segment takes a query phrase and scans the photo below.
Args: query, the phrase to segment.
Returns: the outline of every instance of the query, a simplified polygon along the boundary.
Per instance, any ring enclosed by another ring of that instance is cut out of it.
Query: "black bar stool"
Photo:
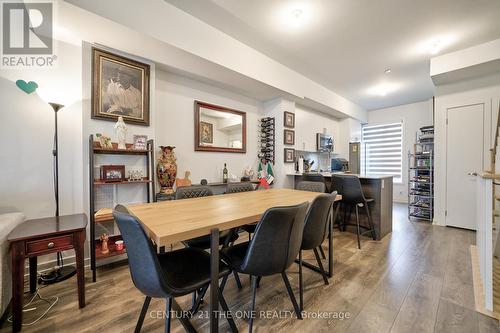
[[[336,175],[332,177],[332,183],[341,184],[342,203],[345,210],[349,206],[349,213],[346,220],[345,217],[342,224],[344,231],[346,226],[350,225],[352,226],[356,226],[357,232],[357,236],[358,248],[361,249],[360,235],[370,233],[373,239],[376,240],[376,234],[373,223],[368,204],[375,199],[367,198],[364,195],[360,181],[357,176],[347,175],[340,176]],[[359,216],[359,208],[364,208],[368,222],[368,226],[364,225],[360,225]],[[349,223],[353,206],[355,208],[356,220],[356,224]],[[361,233],[360,229],[366,230]]]

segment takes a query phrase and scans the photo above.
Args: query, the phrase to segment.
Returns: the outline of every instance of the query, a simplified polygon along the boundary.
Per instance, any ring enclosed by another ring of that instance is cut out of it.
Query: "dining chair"
[[[197,332],[175,299],[176,297],[183,296],[200,289],[208,289],[211,279],[210,256],[207,252],[196,248],[184,248],[157,255],[151,242],[138,221],[134,216],[130,215],[126,207],[119,205],[113,210],[113,215],[123,238],[127,251],[130,272],[134,284],[146,297],[136,325],[135,332],[140,332],[148,308],[152,298],[166,298],[166,305],[165,332],[170,332],[172,309],[187,332]],[[225,263],[219,262],[219,278],[223,278],[219,292],[219,302],[224,312],[229,315],[229,310],[223,295],[223,291],[226,280],[231,271]],[[237,332],[237,328],[231,316],[226,316],[232,332]]]
[[[343,191],[343,181],[344,177],[340,176],[332,175],[331,180],[330,186],[330,190],[333,194],[333,192],[337,192],[337,195],[342,195]],[[338,227],[341,232],[343,229],[343,225],[345,218],[346,211],[344,206],[342,202],[342,200],[341,200],[335,204],[339,205],[338,206],[339,214],[337,214],[337,218],[336,221],[333,221],[333,225]]]
[[[328,275],[322,264],[318,251],[328,234],[329,230],[328,226],[330,221],[329,215],[335,201],[337,193],[333,192],[332,194],[321,194],[314,199],[310,206],[306,215],[301,246],[299,253],[299,281],[300,307],[303,312],[303,280],[302,269],[303,265],[302,256],[302,251],[307,250],[313,250],[318,266],[319,271],[324,281],[325,285],[329,284],[328,279]]]
[[[241,183],[228,183],[227,185],[226,194],[235,193],[246,192],[250,191],[254,191],[254,187],[252,183],[248,182],[243,182]]]
[[[175,199],[178,200],[211,196],[214,194],[209,186],[200,185],[191,186],[183,187],[178,188],[175,194]],[[202,249],[206,249],[210,248],[210,235],[193,238],[189,240],[183,241],[183,244],[189,247],[194,247]],[[226,230],[221,232],[219,241],[221,245],[227,245],[231,242],[234,242],[238,237],[237,233],[230,230]]]
[[[262,216],[257,226],[251,241],[234,245],[221,250],[221,256],[226,263],[235,271],[241,273],[250,275],[252,284],[252,293],[251,314],[254,311],[257,285],[258,278],[277,274],[281,274],[284,283],[298,318],[302,319],[301,312],[294,295],[285,271],[294,261],[300,250],[304,225],[304,220],[309,203],[305,202],[299,205],[284,207],[276,207],[268,209]],[[249,332],[252,332],[253,320],[253,315],[249,320]]]
[[[232,183],[234,184],[229,183],[227,186],[226,194],[245,192],[253,191],[255,190],[252,184],[253,183],[246,182],[244,183]],[[248,224],[241,227],[241,229],[247,232],[248,233],[249,241],[251,237],[251,234],[255,232],[256,224],[254,223],[252,224]]]
[[[302,179],[300,180],[305,181],[320,182],[325,183],[325,177],[320,173],[311,172],[307,173],[303,173],[302,175]]]
[[[314,192],[325,193],[326,191],[326,186],[324,182],[325,181],[301,181],[296,185],[296,189],[299,190]],[[320,249],[321,256],[322,256],[325,260],[326,256],[322,247],[320,245],[319,249]],[[318,175],[322,177],[317,179],[324,179],[324,177],[320,174]]]
[[[203,197],[212,196],[213,192],[209,186],[201,185],[197,185],[178,188],[175,194],[175,199],[178,200]],[[209,235],[206,235],[183,241],[182,243],[187,247],[196,248],[206,250],[211,247],[211,239]],[[220,232],[219,245],[226,246],[238,239],[239,236],[235,230],[225,230]],[[193,293],[192,311],[196,312],[205,295],[206,291],[201,289]],[[235,271],[234,276],[238,289],[242,289],[241,282],[237,273]]]
[[[349,213],[343,223],[343,230],[347,226],[356,226],[358,249],[361,249],[360,236],[365,234],[370,233],[373,239],[376,240],[376,235],[369,207],[369,203],[375,202],[373,198],[365,198],[359,178],[353,175],[336,175],[332,177],[332,182],[337,181],[342,182],[342,202],[345,209],[349,206]],[[364,208],[368,222],[368,225],[361,225],[359,217],[359,208]],[[354,207],[356,216],[356,223],[354,224],[350,223],[350,218],[353,206]],[[366,231],[361,232],[361,228]],[[337,178],[343,178],[338,180]]]
[[[325,193],[326,187],[326,186],[324,182],[312,181],[301,181],[296,185],[296,189],[298,190],[314,192]]]

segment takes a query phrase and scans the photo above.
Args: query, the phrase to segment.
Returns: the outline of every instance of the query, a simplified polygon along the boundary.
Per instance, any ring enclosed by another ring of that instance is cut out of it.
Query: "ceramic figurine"
[[[109,253],[108,244],[109,236],[105,233],[100,236],[101,244],[101,253],[103,254],[107,254]]]
[[[186,171],[185,173],[185,177],[183,178],[176,178],[176,186],[177,188],[185,186],[191,186],[192,183],[190,179],[189,180],[190,172],[191,171]]]
[[[248,167],[244,169],[244,176],[248,178],[248,179],[252,179],[254,175],[254,173],[253,169],[249,166]]]
[[[118,144],[118,149],[126,149],[126,137],[127,127],[123,120],[123,117],[120,116],[117,122],[114,127],[117,136]]]
[[[174,193],[173,188],[176,179],[177,169],[176,158],[173,150],[176,147],[168,146],[160,146],[162,153],[158,159],[157,168],[157,177],[161,187],[160,193],[165,194],[170,194]]]

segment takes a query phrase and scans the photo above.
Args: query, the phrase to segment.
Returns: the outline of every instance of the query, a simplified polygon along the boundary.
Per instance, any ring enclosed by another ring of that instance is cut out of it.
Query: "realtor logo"
[[[52,66],[55,59],[53,55],[53,4],[50,0],[49,2],[2,2],[2,67],[37,67]]]

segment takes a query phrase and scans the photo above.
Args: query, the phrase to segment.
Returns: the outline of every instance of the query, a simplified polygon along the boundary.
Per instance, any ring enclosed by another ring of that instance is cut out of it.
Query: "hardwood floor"
[[[291,318],[255,318],[254,323],[254,332],[278,331],[287,332],[464,332],[472,333],[500,332],[498,321],[478,313],[474,309],[474,302],[469,247],[475,240],[475,232],[458,229],[433,226],[422,222],[407,222],[405,205],[395,205],[393,232],[381,241],[374,241],[363,238],[361,251],[357,249],[355,234],[335,232],[334,244],[335,252],[334,277],[330,279],[330,285],[325,286],[320,275],[304,268],[305,293],[304,298],[305,309],[309,318],[298,320]],[[91,274],[87,271],[87,307],[80,310],[77,305],[76,278],[42,289],[41,294],[46,297],[57,295],[59,303],[36,325],[23,327],[23,332],[133,332],[144,298],[133,286],[127,265],[101,268],[98,272],[98,282],[91,283]],[[280,276],[263,278],[257,293],[256,309],[258,316],[261,311],[294,311]],[[232,312],[248,310],[251,295],[248,276],[241,276],[243,290],[238,290],[233,278],[229,279],[224,295]],[[164,320],[154,318],[164,310],[165,304],[164,300],[153,300],[143,326],[143,332],[164,332]],[[298,268],[295,264],[288,271],[289,278],[298,298]],[[46,309],[46,305],[38,300],[36,310],[24,314],[24,323],[36,317]],[[193,323],[200,332],[208,331],[208,318],[194,318]],[[247,331],[247,319],[236,318],[236,323],[241,332]],[[190,306],[191,297],[176,299],[185,310]],[[172,332],[185,332],[177,319],[173,320]],[[230,331],[226,321],[220,319],[220,332]],[[10,324],[5,322],[0,332],[10,332]],[[312,252],[304,254],[306,259],[312,261],[314,257]],[[344,319],[338,318],[340,314],[350,315]],[[323,313],[330,318],[316,318]],[[206,305],[201,310],[209,309]]]

